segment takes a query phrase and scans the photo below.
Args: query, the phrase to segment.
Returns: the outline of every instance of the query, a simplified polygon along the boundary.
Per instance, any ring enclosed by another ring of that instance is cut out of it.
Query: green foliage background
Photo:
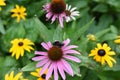
[[[46,20],[45,16],[45,12],[42,10],[42,6],[46,3],[52,1],[50,0],[6,0],[6,4],[8,4],[4,7],[2,7],[2,11],[0,13],[0,75],[0,80],[4,80],[4,75],[12,70],[16,70],[14,72],[23,71],[24,75],[24,77],[29,79],[33,80],[37,79],[29,74],[30,72],[35,70],[35,64],[37,64],[30,59],[35,56],[33,50],[31,53],[25,52],[25,56],[20,58],[21,59],[17,60],[14,58],[10,56],[12,55],[8,52],[11,46],[10,41],[16,38],[27,38],[34,42],[35,46],[34,45],[35,50],[40,50],[42,49],[40,45],[41,42],[45,41],[49,41],[54,42],[54,40],[58,40],[62,41],[70,37],[71,43],[79,46],[78,50],[81,52],[81,56],[77,56],[83,61],[79,64],[71,62],[69,63],[71,64],[75,74],[76,74],[73,78],[68,75],[66,80],[119,80],[120,78],[119,73],[120,75],[120,47],[113,42],[117,37],[120,33],[120,0],[65,0],[66,3],[73,6],[73,7],[77,7],[77,9],[80,13],[80,17],[79,18],[78,16],[76,21],[72,21],[68,23],[64,22],[64,29],[61,29],[61,28],[57,21],[55,23],[51,24],[51,22]],[[102,66],[101,65],[101,64],[95,62],[92,58],[88,57],[88,53],[89,54],[91,49],[93,49],[96,45],[96,43],[104,43],[104,42],[108,43],[111,48],[116,52],[116,55],[113,57],[117,60],[117,64],[116,65],[115,63],[113,68],[109,68],[108,65]],[[13,9],[16,4],[25,6],[27,9],[27,16],[25,21],[21,21],[20,23],[16,23],[16,19],[15,18],[11,18],[11,15],[10,10]],[[97,41],[89,41],[86,36],[86,35],[90,33],[96,35]]]

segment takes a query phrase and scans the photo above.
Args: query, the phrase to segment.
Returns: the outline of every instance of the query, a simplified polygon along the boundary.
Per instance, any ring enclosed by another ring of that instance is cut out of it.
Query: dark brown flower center
[[[56,14],[60,14],[65,11],[66,5],[64,1],[62,0],[52,0],[50,8],[52,12]]]
[[[63,55],[63,53],[61,49],[61,48],[58,47],[58,46],[54,46],[51,48],[50,49],[48,52],[48,56],[50,60],[51,59],[53,61],[57,61],[61,59]]]
[[[100,49],[99,51],[98,49],[98,55],[100,56],[104,56],[106,53],[104,49]]]
[[[19,15],[22,13],[18,12],[18,16]]]
[[[65,10],[66,16],[70,16],[71,14],[71,12],[67,10],[66,11]]]
[[[46,77],[46,74],[42,74],[41,77],[43,79],[47,78]]]
[[[19,42],[18,44],[19,46],[23,46],[23,42]]]

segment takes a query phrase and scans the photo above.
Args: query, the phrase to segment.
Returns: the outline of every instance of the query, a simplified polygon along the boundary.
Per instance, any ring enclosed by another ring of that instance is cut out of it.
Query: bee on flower
[[[48,68],[48,74],[46,74],[46,76],[45,80],[49,80],[49,79],[54,72],[54,80],[58,80],[58,74],[59,72],[62,78],[62,80],[66,80],[66,77],[65,72],[72,76],[74,75],[74,74],[73,70],[71,66],[68,62],[67,59],[75,62],[80,63],[81,61],[80,59],[70,54],[81,54],[78,51],[74,50],[71,49],[76,48],[79,46],[73,45],[67,45],[70,43],[70,39],[66,39],[68,40],[63,41],[63,43],[62,43],[58,41],[56,41],[52,44],[51,42],[46,42],[48,43],[42,42],[41,44],[47,51],[48,52],[42,51],[35,51],[35,54],[39,56],[37,56],[32,58],[32,60],[37,61],[39,61],[36,66],[37,67],[42,67],[42,70],[40,71],[40,75],[44,74],[44,73]]]

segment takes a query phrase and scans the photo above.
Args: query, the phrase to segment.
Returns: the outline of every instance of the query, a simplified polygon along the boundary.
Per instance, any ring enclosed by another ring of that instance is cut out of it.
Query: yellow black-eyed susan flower
[[[40,76],[40,71],[43,69],[39,68],[35,70],[37,71],[35,72],[31,72],[30,74],[39,78],[36,80],[45,80],[47,72],[47,70],[41,75]]]
[[[13,70],[10,74],[6,74],[5,76],[5,80],[27,80],[29,79],[24,79],[22,76],[22,72],[20,72],[14,76],[14,72]]]
[[[30,46],[35,44],[28,39],[15,39],[11,41],[12,45],[12,46],[9,51],[10,52],[11,52],[13,57],[14,56],[16,55],[16,59],[19,59],[19,57],[24,55],[24,50],[28,51],[29,52],[31,51],[29,50],[34,50],[34,48]]]
[[[117,39],[114,40],[114,43],[119,44],[120,44],[120,36],[117,36]]]
[[[111,49],[105,42],[103,45],[99,43],[98,42],[97,46],[98,47],[93,50],[91,50],[91,54],[90,52],[89,56],[94,56],[94,58],[96,61],[101,63],[102,65],[106,63],[104,62],[107,62],[109,66],[109,67],[113,67],[113,66],[112,62],[116,63],[116,60],[110,56],[115,55],[115,52],[114,51],[110,51]]]
[[[25,16],[28,14],[24,11],[26,11],[26,8],[23,6],[20,7],[19,5],[16,5],[16,7],[10,11],[14,14],[11,15],[11,17],[17,17],[17,22],[20,22],[20,18],[21,19],[25,20]]]
[[[0,0],[0,12],[2,10],[1,6],[5,6],[6,5],[5,0]]]

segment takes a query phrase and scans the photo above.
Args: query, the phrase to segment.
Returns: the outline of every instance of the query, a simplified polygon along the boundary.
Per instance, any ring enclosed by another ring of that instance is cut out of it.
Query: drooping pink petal
[[[50,59],[44,59],[46,60],[42,60],[42,61],[37,63],[36,67],[40,67],[47,63],[49,60]]]
[[[63,52],[65,54],[81,54],[77,51],[73,50],[68,50]]]
[[[70,60],[80,63],[78,62],[81,62],[80,59],[79,59],[76,57],[68,55],[64,55],[63,57]]]
[[[57,18],[58,18],[57,14],[55,15],[54,13],[54,16],[52,18],[52,24],[56,19]]]
[[[58,69],[60,74],[63,79],[64,80],[66,79],[65,73],[64,72],[63,65],[61,61],[58,61],[57,64]]]
[[[70,39],[65,39],[67,40],[63,41],[64,46],[63,47],[68,45],[70,43]]]
[[[62,47],[62,49],[63,51],[68,50],[72,48],[77,48],[79,46],[71,45],[70,46]]]
[[[50,12],[46,14],[46,18],[49,20],[52,16],[53,14]]]
[[[46,52],[40,51],[35,51],[35,54],[45,56],[49,53]]]
[[[57,68],[57,64],[55,63],[56,66],[54,66],[54,80],[58,80],[58,75]]]
[[[54,68],[54,66],[56,66],[54,62],[53,61],[48,70],[48,72],[46,76],[46,80],[50,80],[49,79],[51,76],[53,72]]]
[[[49,50],[49,46],[44,42],[42,42],[41,45],[47,50]]]
[[[52,46],[51,42],[47,42],[47,44],[49,47],[50,49],[53,45]]]
[[[47,58],[47,56],[38,56],[33,58],[32,59],[32,60],[37,61],[39,61]]]
[[[48,68],[51,62],[52,61],[48,61],[43,67],[41,71],[40,70],[40,75],[42,75]]]
[[[64,26],[63,25],[63,18],[61,14],[60,13],[59,18],[60,25],[63,29]]]
[[[62,62],[66,68],[69,72],[69,73],[72,77],[74,74],[72,69],[69,63],[63,59],[61,59]]]

